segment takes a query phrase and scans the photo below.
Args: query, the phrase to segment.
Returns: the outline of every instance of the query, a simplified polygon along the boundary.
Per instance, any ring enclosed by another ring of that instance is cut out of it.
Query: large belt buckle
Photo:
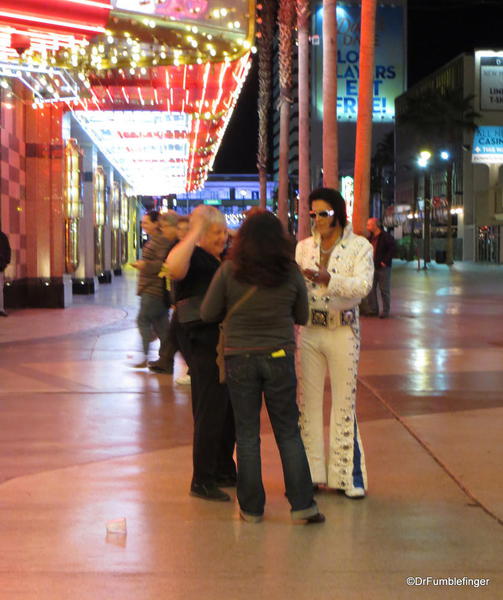
[[[350,309],[348,310],[344,310],[340,312],[340,321],[341,325],[350,325],[350,326],[354,324],[356,320],[356,313],[355,309]]]
[[[313,326],[329,327],[329,316],[328,311],[324,310],[315,309],[311,308],[311,322]]]

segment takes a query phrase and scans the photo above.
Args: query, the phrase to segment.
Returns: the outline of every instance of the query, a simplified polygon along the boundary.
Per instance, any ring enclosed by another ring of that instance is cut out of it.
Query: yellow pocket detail
[[[286,356],[286,353],[284,349],[281,349],[272,353],[271,352],[271,357],[275,358],[284,357]]]

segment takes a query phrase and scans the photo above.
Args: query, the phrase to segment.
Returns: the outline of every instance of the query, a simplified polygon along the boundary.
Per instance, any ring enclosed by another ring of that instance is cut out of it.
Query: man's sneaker
[[[218,501],[223,502],[230,501],[230,496],[226,493],[218,488],[215,484],[202,484],[192,483],[190,490],[190,495],[196,497],[207,500],[214,501]]]
[[[174,380],[177,385],[191,385],[191,378],[190,374],[186,374],[182,376],[181,376]]]
[[[240,515],[241,519],[247,522],[254,523],[260,523],[263,519],[263,515],[259,515],[248,513],[242,510],[240,510]]]
[[[4,310],[0,310],[0,317],[7,317],[8,315],[8,313]]]
[[[145,358],[143,361],[133,364],[132,367],[138,369],[142,369],[147,368],[148,364],[148,362]]]
[[[148,363],[148,367],[150,371],[157,373],[164,374],[173,374],[173,364],[167,364],[160,360],[156,360],[158,361],[153,361]]]
[[[365,496],[365,492],[364,488],[360,487],[353,487],[348,489],[344,490],[344,494],[348,497],[352,499],[357,499],[364,498]]]

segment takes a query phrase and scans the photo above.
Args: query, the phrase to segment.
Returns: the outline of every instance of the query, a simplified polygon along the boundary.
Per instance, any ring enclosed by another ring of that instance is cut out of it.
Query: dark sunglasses
[[[310,210],[309,213],[310,218],[315,219],[318,215],[318,217],[325,218],[333,216],[336,212],[333,210],[326,210],[318,211]]]

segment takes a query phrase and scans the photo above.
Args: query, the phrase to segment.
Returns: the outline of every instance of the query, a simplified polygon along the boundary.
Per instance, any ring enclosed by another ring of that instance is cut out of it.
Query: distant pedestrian
[[[162,236],[160,232],[159,214],[156,210],[143,216],[141,223],[142,229],[149,237],[148,241],[144,244],[141,259],[130,265],[139,271],[139,275],[137,293],[140,297],[140,309],[137,319],[138,328],[142,339],[143,359],[133,366],[136,368],[146,368],[148,364],[148,354],[153,332],[161,339],[161,346],[167,334],[169,325],[169,309],[165,306],[163,286],[164,282],[158,275],[171,245],[168,239]]]
[[[187,365],[190,365],[190,343],[183,328],[179,322],[177,313],[176,306],[171,319],[169,335],[174,348],[179,349]],[[178,240],[181,241],[185,238],[189,230],[190,222],[188,216],[182,215],[184,216],[179,216],[177,228],[177,232]],[[178,385],[191,385],[190,369],[187,369],[186,373],[175,379],[175,383]]]
[[[367,229],[370,234],[369,240],[373,246],[374,266],[374,274],[372,290],[367,298],[368,310],[368,316],[379,316],[381,318],[388,318],[390,314],[390,300],[391,294],[390,289],[392,260],[395,250],[395,240],[391,235],[383,230],[378,218],[370,218],[367,222]],[[379,306],[377,290],[378,286],[381,295],[382,309],[379,315]]]
[[[4,272],[11,260],[11,250],[8,238],[6,234],[0,231],[0,316],[7,317],[7,313],[4,307],[4,284],[5,280],[4,276]]]
[[[177,236],[179,241],[183,240],[184,238],[187,234],[189,230],[189,217],[187,216],[179,216],[179,217],[177,225]]]
[[[171,328],[171,322],[165,335],[161,340],[158,360],[149,362],[148,366],[151,371],[162,374],[173,374],[174,357],[177,347],[173,345],[171,337],[169,332]],[[169,210],[160,214],[158,220],[161,236],[168,241],[167,255],[178,241],[178,224],[179,216],[174,210]],[[170,281],[162,266],[158,275],[161,279],[163,286],[163,295],[164,305],[167,311],[175,301],[172,292],[172,286]]]

